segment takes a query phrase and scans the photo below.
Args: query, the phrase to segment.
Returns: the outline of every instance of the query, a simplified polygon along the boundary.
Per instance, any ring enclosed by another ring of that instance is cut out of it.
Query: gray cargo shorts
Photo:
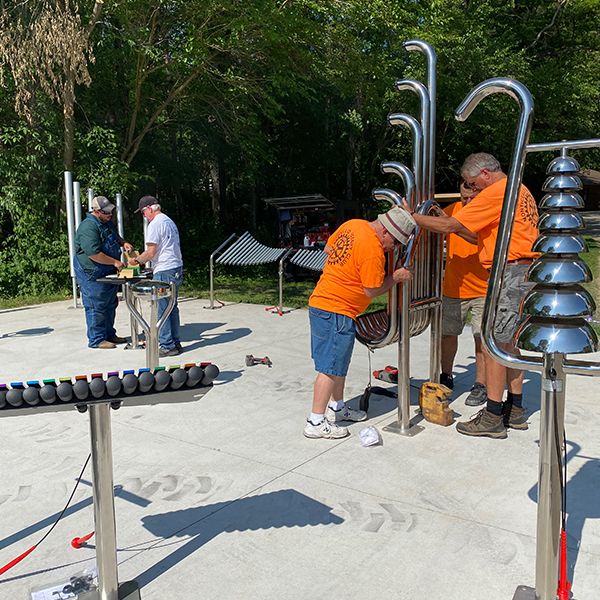
[[[485,296],[465,299],[443,296],[442,301],[442,335],[447,336],[457,336],[461,334],[467,321],[468,314],[470,313],[470,322],[474,336],[481,336],[481,322],[485,300]]]
[[[529,264],[507,264],[505,269],[504,276],[500,292],[494,326],[494,337],[498,342],[507,343],[512,343],[514,334],[523,319],[519,316],[519,308],[522,300],[535,284],[525,281],[525,276],[530,266]]]

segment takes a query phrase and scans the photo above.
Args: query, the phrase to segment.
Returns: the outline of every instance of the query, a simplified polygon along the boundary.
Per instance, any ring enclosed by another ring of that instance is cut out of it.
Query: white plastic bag
[[[382,440],[380,434],[376,428],[372,426],[361,429],[359,435],[360,441],[362,446],[365,447],[381,444]]]

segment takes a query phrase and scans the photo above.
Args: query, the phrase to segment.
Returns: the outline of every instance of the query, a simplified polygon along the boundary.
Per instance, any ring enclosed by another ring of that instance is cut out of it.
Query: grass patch
[[[47,294],[31,296],[19,296],[12,298],[0,298],[0,310],[17,308],[59,301],[63,301],[72,298],[71,292],[64,291],[51,294]]]

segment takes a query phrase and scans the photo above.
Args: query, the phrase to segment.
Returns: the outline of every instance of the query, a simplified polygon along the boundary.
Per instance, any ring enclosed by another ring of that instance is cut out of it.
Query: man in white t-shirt
[[[153,261],[153,279],[170,283],[174,282],[178,293],[183,277],[183,266],[178,229],[174,222],[166,215],[161,212],[161,207],[156,198],[152,196],[144,196],[139,200],[138,209],[134,212],[140,212],[149,222],[146,239],[146,250],[136,258],[129,261],[130,266]],[[159,332],[159,340],[160,346],[159,353],[161,357],[180,355],[183,351],[180,341],[180,322],[178,306],[176,297],[174,308]],[[159,320],[168,303],[168,299],[160,299],[158,307],[158,316]]]

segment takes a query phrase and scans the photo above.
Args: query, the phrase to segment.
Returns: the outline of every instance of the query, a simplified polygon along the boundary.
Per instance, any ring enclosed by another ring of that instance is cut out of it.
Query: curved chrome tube
[[[421,177],[420,177],[423,193],[422,201],[425,200],[427,196],[431,193],[431,189],[428,166],[430,163],[430,145],[429,141],[431,136],[430,131],[431,131],[430,122],[431,102],[429,92],[424,84],[418,81],[410,80],[400,80],[395,83],[395,86],[398,91],[409,90],[415,93],[419,96],[421,107],[421,113],[420,117],[423,140],[421,156]]]
[[[392,207],[395,206],[401,206],[402,202],[402,196],[397,192],[391,189],[387,188],[376,188],[372,190],[372,196],[375,200],[382,201],[386,201],[390,203]]]
[[[377,323],[377,334],[373,331],[369,334],[358,332],[357,336],[360,341],[372,349],[381,348],[395,341],[398,335],[398,307],[399,285],[395,285],[388,291],[388,300],[386,312],[388,318]],[[412,202],[414,192],[414,177],[411,171],[404,165],[397,162],[389,161],[381,164],[382,173],[398,175],[402,179],[407,199]],[[397,192],[388,188],[377,188],[372,191],[372,197],[377,200],[383,200],[389,202],[391,206],[401,206],[402,196]],[[396,252],[388,257],[388,273],[392,273],[399,258],[404,258],[405,253],[401,256]],[[362,323],[366,323],[370,318],[367,314]],[[361,315],[356,322],[361,323]]]
[[[423,168],[421,163],[423,150],[423,142],[424,142],[422,129],[420,123],[411,115],[399,113],[391,113],[387,119],[389,124],[393,126],[401,125],[406,127],[411,131],[413,146],[413,163],[414,183],[415,193],[414,204],[410,202],[412,209],[419,205],[422,200],[421,196],[423,188],[422,175]]]
[[[493,316],[496,314],[502,279],[508,254],[508,250],[523,172],[525,155],[532,124],[534,101],[529,91],[522,83],[506,78],[493,78],[478,84],[464,99],[455,112],[455,118],[459,121],[465,121],[480,102],[489,95],[497,93],[504,93],[516,100],[520,108],[520,114],[518,126],[498,230],[499,234],[496,244],[482,321],[482,342],[488,352],[499,362],[509,368],[543,371],[543,360],[539,357],[525,357],[508,353],[499,347],[493,337]]]
[[[403,42],[403,47],[408,51],[419,51],[425,55],[427,62],[427,85],[429,100],[429,106],[428,133],[427,144],[429,148],[428,161],[428,180],[427,194],[433,199],[435,192],[435,170],[436,148],[436,77],[437,57],[434,48],[428,43],[423,40],[417,39],[413,39]]]
[[[415,179],[412,172],[404,164],[394,161],[381,162],[380,169],[383,174],[393,174],[402,178],[405,192],[406,201],[413,207],[414,201]]]

